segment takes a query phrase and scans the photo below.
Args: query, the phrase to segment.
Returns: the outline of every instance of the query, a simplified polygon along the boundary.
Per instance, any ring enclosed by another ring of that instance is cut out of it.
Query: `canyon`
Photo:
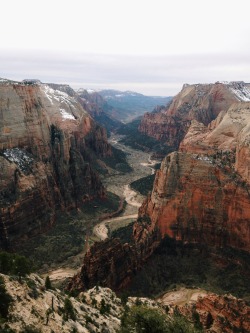
[[[123,243],[118,239],[110,239],[94,245],[86,255],[81,271],[72,281],[70,288],[79,288],[90,287],[99,282],[106,286],[119,290],[130,284],[133,278],[158,247],[160,243],[166,236],[184,244],[191,244],[218,249],[229,248],[249,253],[250,236],[249,165],[249,146],[250,94],[249,85],[242,82],[219,83],[211,84],[184,85],[182,90],[165,109],[160,108],[151,114],[146,114],[142,120],[139,130],[143,133],[165,142],[173,152],[166,156],[162,162],[161,167],[156,173],[153,189],[139,209],[138,218],[133,227],[133,237],[130,243]]]
[[[112,217],[112,213],[95,220],[92,225],[95,243],[85,244],[86,253],[78,270],[65,266],[49,273],[55,279],[65,277],[70,280],[67,287],[68,292],[84,292],[87,299],[90,288],[100,289],[102,293],[107,293],[107,301],[111,303],[111,292],[98,286],[110,288],[120,293],[130,287],[138,273],[154,259],[157,252],[166,251],[166,257],[172,251],[181,252],[181,258],[201,254],[210,257],[221,267],[227,269],[231,264],[241,268],[242,276],[250,278],[248,262],[250,247],[250,151],[250,85],[243,82],[185,85],[177,96],[165,106],[158,107],[151,113],[145,113],[137,130],[144,135],[155,139],[168,148],[169,154],[163,158],[160,169],[155,171],[153,167],[156,162],[151,160],[151,153],[136,151],[122,144],[122,137],[112,134],[109,141],[105,129],[96,122],[110,123],[109,131],[115,130],[119,123],[102,112],[106,105],[104,99],[96,93],[89,93],[84,90],[75,91],[67,85],[47,84],[30,80],[19,82],[1,80],[0,88],[0,248],[15,250],[21,242],[27,242],[36,235],[44,233],[58,223],[57,213],[80,212],[92,199],[107,200],[107,191],[114,193],[126,202],[125,207]],[[176,309],[192,321],[194,308],[207,332],[232,332],[237,329],[247,331],[249,327],[249,311],[244,301],[230,295],[222,296],[202,291],[190,305],[173,303],[165,303],[173,313]],[[153,190],[145,197],[131,189],[130,184],[141,177],[155,173]],[[130,165],[130,173],[115,167],[124,163],[116,157],[118,151],[122,151]],[[223,256],[224,249],[240,253],[239,257],[232,255]],[[42,279],[33,276],[37,288],[42,291]],[[174,247],[164,248],[164,242],[169,241]],[[72,301],[80,313],[81,307],[76,301]],[[112,317],[105,318],[112,328]],[[8,289],[12,290],[11,281],[7,280]],[[119,319],[116,323],[113,331],[119,328]],[[55,297],[62,303],[60,297],[54,292]],[[111,225],[115,226],[117,233],[112,231]],[[120,299],[114,301],[119,308]],[[236,311],[241,320],[235,318]],[[73,326],[67,324],[69,332]],[[55,331],[59,330],[55,322]],[[177,297],[173,292],[170,297]],[[68,261],[74,261],[72,256]],[[88,230],[88,237],[92,231]]]

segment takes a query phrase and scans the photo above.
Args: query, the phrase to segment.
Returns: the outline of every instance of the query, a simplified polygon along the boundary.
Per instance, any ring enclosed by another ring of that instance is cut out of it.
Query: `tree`
[[[148,308],[144,306],[134,306],[127,311],[124,315],[121,321],[122,325],[121,326],[121,333],[127,333],[133,330],[137,333],[162,333],[167,332],[167,328],[165,318],[166,320],[166,316],[159,311],[155,309]]]
[[[74,308],[72,304],[72,303],[69,298],[65,298],[64,305],[64,319],[67,320],[70,318],[70,319],[75,320],[76,320],[76,317]]]
[[[49,276],[46,276],[45,283],[45,287],[48,291],[48,289],[52,289],[51,281],[50,280]]]
[[[185,317],[179,314],[174,315],[171,317],[157,309],[150,308],[143,306],[134,306],[129,309],[125,311],[121,319],[121,328],[120,333],[128,333],[132,332],[139,333],[199,333],[203,331],[200,329],[194,328],[193,324],[188,321]]]

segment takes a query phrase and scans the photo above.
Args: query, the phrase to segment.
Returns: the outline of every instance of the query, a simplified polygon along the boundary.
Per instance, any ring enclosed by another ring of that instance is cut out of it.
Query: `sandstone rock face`
[[[93,118],[96,122],[105,127],[108,131],[112,131],[114,130],[121,125],[120,121],[119,121],[112,116],[113,111],[113,107],[108,104],[105,100],[99,93],[95,92],[90,92],[90,94],[87,90],[81,89],[79,89],[76,94],[77,99],[78,101],[82,106]]]
[[[241,82],[235,82],[227,84],[220,83],[214,84],[206,84],[184,85],[181,91],[165,109],[155,110],[157,111],[144,116],[138,129],[143,133],[160,141],[165,142],[167,146],[172,147],[174,151],[178,147],[188,130],[192,120],[194,120],[206,126],[212,121],[216,119],[219,114],[224,111],[227,111],[231,104],[240,100],[249,100],[249,90],[247,85]]]
[[[98,126],[72,95],[71,87],[54,85],[55,90],[50,85],[4,82],[0,86],[0,223],[1,247],[14,246],[19,241],[44,230],[54,223],[56,209],[66,210],[75,207],[96,196],[104,197],[104,189],[97,175],[90,166],[90,151],[100,156],[111,156],[111,148],[107,142],[106,132]]]
[[[195,243],[222,246],[230,246],[243,250],[250,251],[250,227],[249,223],[250,219],[250,209],[249,190],[245,183],[242,183],[241,178],[231,173],[227,167],[222,167],[210,157],[196,154],[174,152],[166,157],[162,163],[161,168],[156,175],[153,191],[146,204],[144,204],[145,210],[141,208],[140,213],[141,219],[147,215],[151,218],[152,225],[160,229],[162,237],[168,235],[182,241]]]
[[[180,117],[183,130],[183,121],[190,124],[182,141],[174,143],[179,147],[179,151],[168,155],[162,162],[161,169],[157,172],[152,193],[140,210],[139,218],[143,220],[144,216],[150,216],[152,227],[160,229],[162,237],[167,235],[186,242],[205,243],[209,245],[228,246],[243,250],[250,251],[249,243],[250,239],[250,180],[249,176],[250,116],[250,93],[249,86],[240,81],[226,84],[218,83],[211,85],[185,85],[169,107],[163,114],[170,119]]]
[[[138,241],[132,244],[124,243],[126,244],[121,243],[119,239],[110,239],[94,244],[86,254],[84,260],[80,273],[73,277],[68,287],[69,290],[85,290],[99,284],[102,286],[107,286],[114,290],[119,290],[127,286],[140,268],[145,260],[150,256],[159,243],[160,238],[157,232],[153,229],[146,231],[146,228],[141,228],[141,225],[134,225],[134,234]],[[141,234],[142,229],[143,229],[143,233]]]
[[[185,316],[189,317],[192,321],[194,312],[198,316],[200,322],[207,333],[217,333],[249,332],[250,328],[250,309],[248,305],[242,300],[229,295],[220,296],[215,294],[209,294],[203,297],[199,297],[197,301],[187,305],[179,307],[180,312]]]

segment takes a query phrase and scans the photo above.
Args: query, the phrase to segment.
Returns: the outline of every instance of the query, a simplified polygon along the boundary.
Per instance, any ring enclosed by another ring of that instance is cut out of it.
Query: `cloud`
[[[125,90],[135,90],[146,94],[155,95],[174,95],[179,91],[184,83],[195,83],[214,82],[218,80],[235,81],[242,80],[249,81],[250,73],[250,54],[246,53],[240,54],[213,54],[190,54],[158,56],[91,54],[65,52],[63,53],[47,51],[21,51],[20,50],[3,50],[0,55],[0,76],[12,79],[21,80],[25,78],[35,78],[39,79],[43,82],[51,82],[66,83],[71,85],[75,88],[83,87],[86,88],[95,88],[99,89],[110,88]]]

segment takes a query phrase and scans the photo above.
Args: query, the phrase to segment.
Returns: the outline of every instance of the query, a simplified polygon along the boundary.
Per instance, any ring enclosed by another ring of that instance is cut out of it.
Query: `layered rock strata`
[[[77,207],[85,201],[97,196],[104,197],[105,192],[97,174],[93,171],[90,161],[90,152],[105,157],[112,154],[105,132],[101,127],[96,124],[75,98],[69,95],[71,91],[68,86],[54,86],[55,90],[48,85],[37,83],[22,83],[6,81],[0,83],[0,223],[1,247],[14,246],[19,241],[44,230],[51,226],[55,220],[56,209],[65,210]]]
[[[159,244],[159,240],[167,235],[185,243],[191,243],[213,247],[232,247],[249,253],[250,249],[250,180],[249,176],[250,116],[250,93],[249,86],[240,81],[231,83],[219,83],[207,85],[185,85],[182,90],[165,110],[161,108],[155,113],[146,115],[140,126],[141,131],[160,140],[165,140],[167,145],[180,149],[165,157],[159,170],[156,174],[153,191],[144,202],[139,210],[139,217],[133,228],[133,252],[136,260],[132,261],[129,270],[126,263],[124,270],[130,272],[137,269]],[[103,255],[106,244],[96,246],[103,251],[96,252],[96,247],[88,256],[88,260],[84,261],[82,272],[82,281],[86,281],[87,276],[90,282],[94,271],[101,270],[100,256],[105,260]],[[115,256],[116,243],[111,240],[108,244],[110,253]],[[109,272],[106,271],[105,281],[110,281]],[[128,280],[125,275],[123,280],[126,284]],[[122,266],[124,259],[119,259]],[[115,271],[110,269],[114,275]],[[123,282],[118,283],[122,286]]]
[[[242,82],[222,83],[218,83],[214,84],[197,84],[191,85],[185,84],[180,93],[176,95],[170,104],[164,108],[156,109],[155,112],[145,114],[139,127],[139,131],[144,134],[163,142],[173,150],[176,150],[186,134],[193,119],[206,126],[212,121],[216,119],[219,114],[228,110],[232,103],[239,101],[245,101],[249,100],[249,86]]]

